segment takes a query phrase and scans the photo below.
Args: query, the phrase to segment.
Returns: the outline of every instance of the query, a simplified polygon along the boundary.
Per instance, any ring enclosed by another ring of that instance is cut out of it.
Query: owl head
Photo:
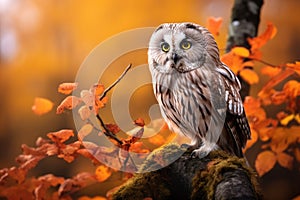
[[[149,44],[148,56],[148,60],[151,70],[157,70],[162,73],[172,73],[176,71],[182,73],[188,72],[206,65],[210,66],[211,62],[214,62],[214,66],[218,63],[220,63],[219,56],[219,51],[216,43],[211,33],[205,28],[199,25],[192,23],[166,23],[159,26],[154,32],[151,37]]]

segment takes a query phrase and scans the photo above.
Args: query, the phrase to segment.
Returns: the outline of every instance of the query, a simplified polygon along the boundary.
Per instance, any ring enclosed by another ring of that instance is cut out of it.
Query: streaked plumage
[[[148,60],[153,82],[154,93],[158,101],[162,114],[170,129],[177,133],[182,134],[190,138],[195,149],[192,154],[201,158],[206,156],[210,151],[215,149],[220,148],[232,154],[243,157],[242,149],[250,135],[250,129],[245,115],[241,98],[239,94],[240,84],[237,78],[229,68],[220,61],[218,47],[212,35],[204,27],[191,23],[167,23],[159,26],[153,34],[150,40],[148,54]]]

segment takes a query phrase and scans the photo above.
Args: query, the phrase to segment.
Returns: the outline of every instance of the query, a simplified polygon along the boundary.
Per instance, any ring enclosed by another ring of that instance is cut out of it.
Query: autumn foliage
[[[90,184],[104,182],[114,173],[120,170],[135,171],[137,167],[131,161],[129,152],[148,153],[152,150],[145,143],[151,144],[157,147],[169,141],[172,133],[167,137],[159,134],[142,141],[142,136],[147,129],[143,119],[139,118],[134,121],[136,128],[133,134],[128,134],[126,138],[118,136],[121,131],[117,124],[105,123],[100,116],[101,110],[108,102],[106,94],[112,87],[105,88],[102,84],[96,84],[85,90],[80,91],[80,96],[70,94],[78,88],[78,83],[61,83],[58,88],[58,92],[68,96],[56,107],[56,114],[62,114],[76,108],[80,118],[84,123],[78,132],[68,129],[48,133],[46,138],[38,137],[34,147],[30,147],[25,144],[22,145],[22,153],[16,158],[17,166],[6,168],[0,170],[0,195],[12,199],[72,199],[72,194]],[[233,72],[239,75],[250,85],[260,82],[261,77],[269,78],[257,94],[245,98],[244,106],[251,129],[251,138],[246,145],[245,152],[259,142],[261,146],[261,151],[257,156],[255,163],[255,169],[260,177],[272,170],[276,163],[287,169],[291,169],[299,165],[300,159],[300,84],[299,80],[300,74],[300,62],[277,65],[264,62],[261,48],[276,35],[277,29],[273,24],[269,23],[265,31],[257,37],[247,39],[252,49],[247,49],[243,47],[235,47],[228,53],[222,55],[221,60],[231,68]],[[48,174],[38,177],[28,177],[28,171],[37,166],[40,161],[51,156],[55,156],[70,163],[80,156],[86,157],[96,166],[94,172],[82,172],[72,177],[59,177],[52,174]],[[38,115],[43,115],[52,110],[54,103],[47,99],[38,97],[34,101],[32,111]],[[84,139],[96,131],[99,137],[106,137],[114,144],[115,148],[103,147]],[[222,22],[222,18],[208,18],[208,28],[215,36],[219,36],[219,29]],[[114,158],[118,157],[119,163],[114,163],[117,169],[112,169],[103,164],[97,158],[97,154],[109,162],[115,162]],[[95,197],[95,199],[109,199],[114,188],[104,197]],[[100,127],[92,122],[91,117],[97,117]],[[258,62],[265,64],[259,70],[256,66]],[[94,199],[84,195],[81,200]],[[92,155],[88,149],[94,150]],[[126,175],[127,179],[132,175]]]

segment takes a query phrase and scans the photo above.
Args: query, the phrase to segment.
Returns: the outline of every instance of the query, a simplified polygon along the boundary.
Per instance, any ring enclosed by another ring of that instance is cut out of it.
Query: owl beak
[[[176,53],[173,53],[172,55],[172,59],[174,62],[176,66],[177,62],[181,59],[180,58]]]

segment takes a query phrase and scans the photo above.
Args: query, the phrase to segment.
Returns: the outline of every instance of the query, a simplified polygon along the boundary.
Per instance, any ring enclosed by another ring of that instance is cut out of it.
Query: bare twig
[[[116,81],[106,89],[105,90],[100,98],[101,101],[111,89],[117,84],[121,81],[121,80],[126,74],[132,66],[131,62],[124,71]]]
[[[106,126],[99,113],[96,116],[104,130],[105,130],[104,134],[108,137],[114,140],[120,145],[124,144],[123,143],[121,140],[116,137],[116,135],[111,132]],[[127,67],[117,80],[105,90],[100,98],[101,101],[111,89],[119,83],[129,70],[132,66],[132,64],[129,64]]]
[[[104,130],[105,130],[104,133],[106,136],[114,140],[120,144],[120,145],[124,143],[116,137],[116,135],[111,132],[106,126],[99,114],[96,115],[98,116],[96,116]]]

